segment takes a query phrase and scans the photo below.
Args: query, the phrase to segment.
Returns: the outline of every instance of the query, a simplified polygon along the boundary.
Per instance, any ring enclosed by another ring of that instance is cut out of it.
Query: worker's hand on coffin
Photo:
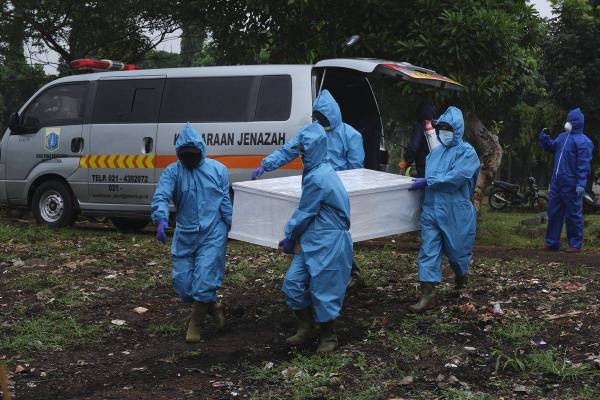
[[[294,254],[294,250],[295,242],[292,240],[285,238],[279,242],[279,247],[282,248],[282,251],[287,254]]]
[[[167,234],[166,232],[168,225],[167,221],[163,220],[160,220],[157,225],[156,234],[156,239],[160,242],[164,244],[167,240]]]
[[[413,185],[408,189],[412,191],[417,190],[421,190],[426,188],[427,186],[427,179],[425,178],[417,178],[413,180]]]
[[[252,180],[255,180],[264,174],[265,170],[262,166],[261,166],[256,169],[256,170],[252,172],[251,177]]]

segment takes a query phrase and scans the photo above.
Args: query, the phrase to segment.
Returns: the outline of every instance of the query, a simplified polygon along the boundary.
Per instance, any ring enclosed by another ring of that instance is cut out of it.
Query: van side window
[[[157,121],[164,82],[164,79],[128,79],[124,80],[102,80],[98,82],[98,87],[95,100],[92,120],[93,124],[144,123],[154,123]]]
[[[173,78],[167,79],[165,93],[160,115],[160,122],[242,122],[250,120],[253,114],[249,112],[249,107],[252,88],[255,77],[202,77],[200,78]]]
[[[292,86],[291,77],[288,75],[278,75],[274,76],[263,76],[261,81],[254,121],[285,121],[289,119],[291,110]]]
[[[77,125],[83,123],[85,108],[85,96],[89,82],[77,82],[79,83],[64,84],[51,87],[45,91],[29,105],[21,117],[22,124],[26,131],[32,132],[46,126],[56,126]]]

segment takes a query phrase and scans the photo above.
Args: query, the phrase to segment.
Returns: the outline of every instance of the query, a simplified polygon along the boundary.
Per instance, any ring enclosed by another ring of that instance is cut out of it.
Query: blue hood
[[[329,91],[325,89],[318,95],[314,102],[313,107],[313,111],[317,111],[324,115],[328,119],[330,123],[332,128],[335,129],[342,123],[342,117],[339,105],[335,100]]]
[[[298,143],[304,147],[304,158],[303,162],[305,171],[309,171],[320,164],[323,163],[327,154],[327,137],[324,128],[319,124],[315,122],[307,125],[297,134],[300,135]]]
[[[572,133],[583,133],[584,126],[585,120],[584,115],[579,108],[575,108],[570,111],[567,116],[567,121],[571,123],[572,127]]]
[[[448,147],[454,146],[462,142],[462,140],[464,133],[464,121],[462,111],[456,107],[450,106],[444,113],[440,118],[434,121],[434,125],[443,122],[447,123],[453,127],[454,131],[454,135],[453,140]]]
[[[191,125],[188,121],[180,130],[176,143],[176,150],[178,150],[184,146],[193,146],[201,150],[202,156],[202,160],[204,160],[206,156],[206,145],[201,136]]]

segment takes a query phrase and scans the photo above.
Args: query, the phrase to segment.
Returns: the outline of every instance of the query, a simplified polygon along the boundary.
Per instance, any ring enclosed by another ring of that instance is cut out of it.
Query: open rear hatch
[[[432,70],[420,67],[404,62],[399,62],[364,58],[366,59],[329,59],[320,61],[314,65],[317,68],[345,68],[361,72],[370,75],[381,75],[395,78],[419,84],[423,84],[436,87],[443,89],[462,91],[465,89],[463,85]]]

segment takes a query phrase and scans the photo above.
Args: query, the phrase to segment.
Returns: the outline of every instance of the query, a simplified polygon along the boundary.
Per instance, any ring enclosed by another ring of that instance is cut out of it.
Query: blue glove
[[[409,189],[411,191],[425,189],[427,186],[427,179],[425,178],[417,178],[413,180],[413,184],[412,185]]]
[[[252,172],[251,179],[254,180],[255,180],[264,174],[265,170],[262,166],[261,166],[256,169],[256,170]]]
[[[582,197],[585,191],[585,189],[583,187],[579,186],[576,187],[576,192],[578,197]]]
[[[294,254],[294,248],[295,242],[292,240],[285,238],[279,242],[279,247],[281,247],[282,248],[284,253],[289,254]]]
[[[156,234],[156,239],[160,242],[164,244],[167,240],[167,235],[166,230],[168,226],[168,222],[164,220],[160,220],[157,225]]]

